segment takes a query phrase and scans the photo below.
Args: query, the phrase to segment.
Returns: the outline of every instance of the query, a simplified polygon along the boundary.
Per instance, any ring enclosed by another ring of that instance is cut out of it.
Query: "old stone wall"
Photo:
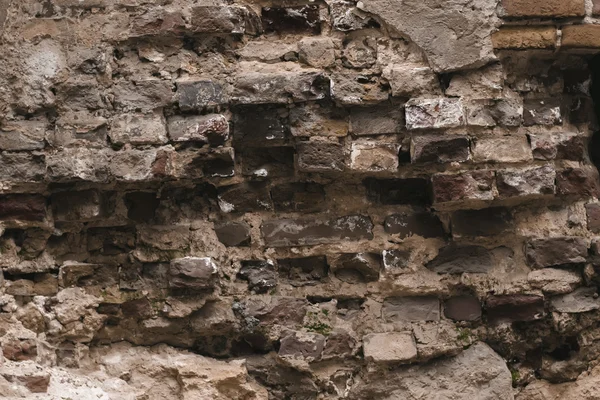
[[[600,194],[600,137],[595,135],[600,95],[600,1],[582,0],[95,0],[0,0],[0,398],[160,400],[164,399],[317,400],[334,399],[471,400],[600,400]]]

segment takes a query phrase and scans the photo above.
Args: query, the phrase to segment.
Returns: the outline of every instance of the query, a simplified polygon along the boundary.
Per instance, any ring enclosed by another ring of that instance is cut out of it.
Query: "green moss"
[[[511,370],[511,375],[512,383],[513,387],[517,386],[520,379],[520,375],[519,371],[515,370]]]
[[[315,322],[305,325],[304,327],[309,331],[322,334],[323,335],[329,335],[332,329],[331,326],[321,322]]]

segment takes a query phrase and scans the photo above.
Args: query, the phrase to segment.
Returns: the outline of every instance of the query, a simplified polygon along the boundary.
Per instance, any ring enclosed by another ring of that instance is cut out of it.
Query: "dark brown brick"
[[[220,242],[227,246],[247,246],[251,243],[250,228],[246,223],[238,222],[227,222],[216,225],[215,232]]]
[[[437,216],[429,212],[419,212],[409,213],[405,212],[403,213],[394,214],[386,217],[384,224],[385,231],[390,234],[397,234],[402,238],[403,238],[413,235],[421,236],[425,238],[441,237],[445,236],[443,225]]]
[[[240,213],[258,211],[272,210],[273,207],[268,188],[266,184],[262,182],[246,182],[240,184],[219,188],[218,200],[221,211],[229,213],[231,212]]]
[[[14,195],[10,195],[0,196],[0,220],[13,220],[36,221],[43,221],[46,217],[46,200],[43,196],[35,195],[16,194]]]
[[[551,195],[555,193],[555,181],[556,173],[552,165],[545,165],[547,166],[537,167],[519,170],[506,170],[497,172],[497,185],[499,196],[504,198],[517,197],[535,197],[545,195]]]
[[[435,175],[432,179],[434,201],[438,203],[453,202],[471,200],[483,200],[485,201],[494,199],[493,189],[494,185],[494,171],[478,170],[480,171],[470,171],[458,174],[443,174]]]
[[[222,86],[220,83],[210,80],[201,80],[197,81],[181,81],[177,82],[177,94],[180,110],[201,110],[207,107],[213,107],[227,103],[227,99]]]
[[[589,25],[575,25],[563,27],[562,34],[562,46],[566,48],[600,48],[600,25],[587,24]]]
[[[431,204],[431,187],[428,180],[420,178],[396,179],[382,179],[368,178],[363,181],[367,191],[367,198],[371,201],[379,204],[388,205],[395,205],[406,204],[426,206]]]
[[[562,113],[560,99],[556,99],[545,99],[541,100],[533,99],[524,101],[523,123],[525,126],[542,125],[546,126],[559,125],[562,123]]]
[[[321,32],[319,5],[303,5],[305,6],[287,7],[266,7],[262,9],[262,16],[263,28],[265,32],[282,32],[305,33],[310,33],[317,34]]]
[[[409,296],[407,297],[392,297],[384,299],[382,310],[382,317],[388,322],[395,322],[402,321],[406,322],[417,321],[440,321],[440,303],[438,298],[431,296]]]
[[[302,211],[306,212],[317,211],[323,208],[323,204],[325,200],[325,192],[323,186],[317,183],[305,182],[294,182],[292,183],[286,183],[275,186],[271,188],[271,197],[276,211],[282,211],[286,212],[293,211]]]
[[[247,176],[251,176],[257,178],[268,178],[292,176],[294,173],[294,160],[295,152],[293,147],[273,147],[251,148],[244,146],[237,154],[241,157],[242,173]]]
[[[586,204],[587,222],[588,231],[589,230],[595,233],[600,233],[600,204],[596,203]]]
[[[345,157],[344,146],[338,143],[319,141],[300,142],[297,146],[297,165],[299,170],[305,172],[330,172],[343,171],[345,167]]]
[[[585,15],[585,0],[502,0],[502,5],[507,17],[543,17],[554,18],[577,17],[581,17]]]
[[[313,256],[309,257],[282,259],[278,259],[278,269],[280,278],[286,279],[292,286],[300,286],[313,285],[319,282],[328,276],[329,267],[325,256]]]
[[[584,263],[588,255],[588,246],[586,240],[580,237],[556,237],[558,238],[538,239],[530,240],[525,247],[525,251],[528,263],[531,267],[542,268],[557,265],[579,263]]]
[[[425,266],[429,269],[438,273],[458,274],[465,273],[486,273],[496,265],[490,251],[484,247],[473,245],[458,245],[453,243],[440,249],[439,254],[430,262]]]
[[[581,197],[599,197],[600,192],[598,171],[594,168],[589,167],[585,168],[568,168],[558,171],[556,176],[557,194],[566,196],[569,195]]]
[[[353,241],[373,238],[373,225],[369,217],[360,215],[353,215],[326,220],[320,220],[316,219],[304,220],[283,219],[264,222],[261,229],[266,245],[272,247],[299,246],[327,243],[335,243],[346,240]]]
[[[449,162],[463,162],[469,160],[469,139],[464,136],[434,135],[425,135],[421,136],[413,136],[411,143],[411,163],[428,162],[446,163]]]
[[[498,235],[507,231],[512,227],[512,215],[507,208],[499,207],[492,207],[479,210],[462,210],[454,212],[451,217],[452,229],[452,234],[460,236],[487,236]]]
[[[273,262],[269,260],[247,260],[241,262],[241,267],[238,273],[238,278],[248,281],[248,289],[258,293],[265,293],[277,286],[277,274],[275,266]]]
[[[489,322],[511,321],[533,321],[542,318],[544,313],[544,302],[542,296],[516,294],[514,295],[505,295],[491,296],[486,299],[486,311]]]
[[[56,193],[51,196],[51,201],[54,219],[58,221],[88,221],[100,219],[107,216],[108,208],[107,199],[105,194],[97,190],[84,190],[86,191],[68,192],[62,192]]]
[[[464,296],[458,296],[450,298],[444,302],[444,314],[446,318],[458,321],[475,321],[480,319],[482,313],[480,301],[475,297],[466,295]]]
[[[203,290],[212,288],[215,284],[217,276],[217,268],[214,262],[208,257],[201,258],[195,257],[187,257],[185,258],[175,259],[171,261],[169,269],[169,287],[172,289],[182,289]]]
[[[340,280],[347,283],[352,283],[369,282],[378,281],[382,264],[382,256],[378,253],[349,253],[330,257],[332,260],[330,263],[333,274]]]
[[[287,110],[280,108],[276,108],[264,106],[244,106],[235,108],[233,122],[233,135],[234,147],[238,148],[251,147],[266,147],[281,146],[286,144],[290,135],[289,128],[287,125]]]

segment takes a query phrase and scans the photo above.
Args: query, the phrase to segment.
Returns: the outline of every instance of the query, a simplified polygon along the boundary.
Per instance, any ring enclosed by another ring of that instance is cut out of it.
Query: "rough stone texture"
[[[438,99],[411,99],[406,105],[406,126],[408,130],[423,129],[437,129],[457,127],[465,124],[464,109],[461,99],[437,98]]]
[[[440,308],[439,299],[432,297],[393,297],[384,300],[382,311],[382,315],[385,320],[389,322],[398,321],[438,321],[440,318]]]
[[[363,338],[365,360],[377,363],[402,362],[408,362],[417,357],[417,349],[414,337],[411,332],[394,332],[390,333],[375,333],[367,335]]]
[[[555,193],[555,180],[556,172],[552,166],[548,165],[546,166],[522,170],[509,170],[497,172],[497,182],[498,192],[501,197],[518,197],[548,195]]]
[[[588,246],[587,242],[584,238],[572,237],[562,237],[558,238],[536,239],[529,241],[526,246],[526,253],[527,259],[530,265],[538,268],[562,264],[581,263],[585,262],[588,254]]]
[[[502,0],[502,6],[507,17],[554,17],[585,16],[585,1],[581,0],[561,0],[539,1],[513,0]]]
[[[518,136],[495,138],[484,138],[474,141],[472,147],[474,162],[486,162],[509,163],[526,162],[532,160],[532,152],[531,147],[525,135]]]
[[[572,313],[581,313],[590,311],[600,309],[600,299],[598,299],[596,288],[580,288],[570,293],[553,297],[551,300],[551,304],[553,309],[559,312]]]
[[[554,27],[545,27],[505,27],[496,32],[492,36],[492,40],[494,48],[499,49],[548,49],[555,48],[557,43],[557,29]]]
[[[543,318],[544,307],[543,297],[534,295],[499,295],[497,296],[491,296],[486,299],[485,309],[489,320],[494,322],[507,321],[531,321]]]
[[[461,136],[455,137],[424,135],[420,136],[413,136],[411,143],[411,162],[415,163],[426,162],[437,162],[441,163],[452,162],[462,162],[466,161],[470,158],[469,147],[469,138]]]
[[[438,203],[443,203],[468,200],[492,200],[494,197],[493,188],[494,190],[494,175],[492,171],[475,171],[458,174],[442,174],[433,176],[432,180],[434,201]]]
[[[481,305],[478,299],[472,296],[456,296],[445,301],[444,306],[444,316],[453,320],[462,321],[474,321],[480,319],[482,314]]]

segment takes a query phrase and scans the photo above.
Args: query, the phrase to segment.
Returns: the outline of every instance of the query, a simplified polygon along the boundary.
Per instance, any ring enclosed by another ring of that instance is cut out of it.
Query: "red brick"
[[[565,26],[562,31],[562,47],[569,48],[600,48],[600,25],[575,25],[573,26]]]
[[[502,0],[502,5],[505,11],[505,17],[557,17],[559,18],[585,16],[585,0]]]
[[[555,48],[557,39],[557,31],[555,27],[548,27],[542,26],[540,27],[505,27],[496,32],[492,36],[492,40],[494,48],[501,49],[540,49]]]

